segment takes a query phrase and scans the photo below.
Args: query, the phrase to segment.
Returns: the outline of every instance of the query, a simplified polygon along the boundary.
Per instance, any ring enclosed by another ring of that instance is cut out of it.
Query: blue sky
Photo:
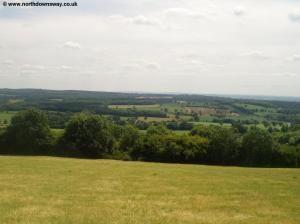
[[[39,88],[62,89],[80,89],[106,91],[142,91],[231,94],[277,95],[300,96],[300,1],[274,0],[163,0],[80,0],[76,8],[0,8],[0,88]]]

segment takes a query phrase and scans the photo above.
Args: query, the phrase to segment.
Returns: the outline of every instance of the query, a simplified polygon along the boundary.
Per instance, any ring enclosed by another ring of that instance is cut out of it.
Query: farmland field
[[[62,137],[64,133],[64,129],[51,129],[52,134],[57,138],[61,137],[61,135]]]
[[[5,121],[9,123],[10,123],[11,119],[16,113],[17,112],[11,111],[0,111],[0,123],[3,123]]]
[[[159,117],[145,117],[147,118],[143,117],[138,117],[138,120],[151,122],[152,121],[160,122],[165,121],[170,121],[174,119],[174,117],[161,118]]]
[[[1,156],[0,161],[0,223],[4,224],[15,223],[111,223],[119,224],[132,223],[198,223],[215,223],[222,224],[249,223],[253,224],[260,223],[264,224],[273,223],[293,224],[300,223],[300,169],[241,168],[230,167],[168,164],[98,160],[70,159],[46,157],[21,157]]]
[[[222,126],[231,127],[231,124],[227,123],[222,123],[224,124],[213,122],[191,122],[195,125],[207,125],[207,126],[211,125]]]
[[[109,105],[108,107],[111,109],[119,109],[121,110],[128,109],[145,110],[150,110],[159,111],[160,109],[160,105],[158,104],[153,104],[151,105]]]

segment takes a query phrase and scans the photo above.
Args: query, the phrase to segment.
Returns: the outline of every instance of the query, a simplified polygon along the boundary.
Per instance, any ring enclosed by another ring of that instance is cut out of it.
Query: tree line
[[[255,127],[249,128],[243,135],[232,127],[210,126],[205,126],[201,125],[194,127],[188,134],[178,134],[174,132],[162,125],[151,126],[144,132],[139,131],[137,128],[129,124],[124,124],[120,125],[109,118],[89,113],[79,113],[72,116],[67,123],[62,135],[54,135],[50,128],[46,113],[36,109],[31,109],[17,113],[12,120],[9,126],[0,133],[0,154],[45,155],[65,156],[89,158],[102,158],[162,162],[204,164],[233,165],[238,165],[276,167],[299,167],[300,155],[300,149],[299,145],[280,145],[272,136],[268,131]]]

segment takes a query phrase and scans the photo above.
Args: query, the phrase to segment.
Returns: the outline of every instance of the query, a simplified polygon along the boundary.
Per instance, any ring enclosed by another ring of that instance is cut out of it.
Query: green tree
[[[127,126],[122,127],[121,136],[120,135],[119,146],[119,150],[122,151],[129,152],[133,148],[140,136],[139,131],[138,129],[130,125],[125,125]]]
[[[248,130],[248,131],[244,136],[242,142],[242,149],[241,154],[243,159],[246,164],[251,165],[270,165],[272,160],[272,157],[277,148],[277,144],[274,141],[271,135],[268,131],[261,129],[257,127],[253,127]]]
[[[36,109],[30,109],[25,111],[20,112],[12,118],[11,123],[8,127],[5,134],[5,143],[7,147],[11,149],[16,153],[39,153],[44,152],[44,150],[48,148],[52,142],[52,138],[51,131],[49,126],[47,117],[44,112]]]
[[[220,127],[217,129],[213,129],[213,130],[209,138],[209,144],[208,148],[207,157],[208,162],[219,164],[233,164],[237,159],[239,155],[239,145],[237,137],[234,132],[233,129],[224,127]]]
[[[149,161],[163,161],[163,154],[165,150],[165,141],[166,137],[165,135],[153,134],[148,134],[146,135],[142,135],[138,140],[133,149],[130,153],[131,157],[136,160]]]
[[[161,135],[165,135],[170,134],[170,130],[169,130],[163,125],[160,125],[156,126],[150,126],[147,130],[147,135],[154,135],[152,134]]]
[[[199,125],[195,127],[191,130],[191,134],[193,135],[197,135],[205,138],[211,138],[214,132],[218,131],[219,127],[218,127],[215,125],[206,126],[204,125]]]
[[[245,134],[247,130],[247,127],[239,122],[238,123],[234,123],[233,122],[232,127],[237,130],[237,132],[241,134]]]
[[[239,145],[237,137],[234,132],[231,128],[216,126],[215,125],[207,126],[201,125],[194,128],[191,132],[192,135],[197,135],[206,138],[208,138],[209,142],[207,153],[207,159],[206,157],[207,162],[211,163],[220,164],[232,164],[237,158],[239,154]]]
[[[87,113],[81,113],[73,116],[67,125],[65,133],[63,138],[66,144],[74,150],[79,150],[82,155],[93,158],[97,158],[112,153],[115,142],[113,135],[113,126],[111,122],[107,119],[98,115],[95,115]]]
[[[204,162],[205,160],[208,148],[208,139],[197,136],[183,135],[181,136],[176,136],[177,140],[176,139],[176,143],[181,149],[181,161],[184,162],[193,163],[197,163]]]
[[[193,124],[186,121],[183,121],[179,123],[179,130],[191,130],[193,128]]]

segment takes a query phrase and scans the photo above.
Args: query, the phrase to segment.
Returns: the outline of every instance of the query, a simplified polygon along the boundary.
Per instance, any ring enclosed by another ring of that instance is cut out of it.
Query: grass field
[[[6,121],[10,122],[11,118],[18,112],[10,111],[0,111],[0,121],[8,120]]]
[[[213,125],[220,126],[231,127],[232,125],[228,123],[223,123],[223,124],[215,122],[191,122],[195,125],[207,125],[205,126]]]
[[[59,138],[63,136],[65,131],[64,129],[51,129],[51,131],[54,137]]]
[[[108,107],[111,109],[119,109],[121,110],[134,109],[142,111],[160,111],[160,105],[158,104],[152,104],[150,105],[109,105]]]
[[[12,111],[0,111],[0,129],[2,128],[6,128],[10,123],[13,116],[15,116],[16,112]]]
[[[184,112],[185,110],[184,106],[183,106],[179,104],[174,103],[171,103],[167,104],[163,104],[162,107],[165,111],[166,108],[169,114],[170,113],[174,114],[176,111],[180,112]]]
[[[175,119],[174,116],[170,117],[172,116],[164,118],[158,117],[145,117],[147,118],[143,117],[138,117],[138,121],[139,120],[147,122],[160,122],[167,121],[171,121]]]
[[[242,107],[246,108],[244,109],[257,110],[263,110],[270,113],[276,113],[277,111],[276,109],[272,107],[262,106],[249,104],[237,103],[235,104]]]
[[[300,169],[266,169],[189,165],[162,164],[135,162],[128,162],[104,160],[92,160],[39,157],[20,157],[0,156],[0,223],[4,224],[11,223],[45,224],[50,223],[106,223],[123,224],[127,223],[146,224],[208,223],[229,224],[272,224],[296,224],[300,223]]]

